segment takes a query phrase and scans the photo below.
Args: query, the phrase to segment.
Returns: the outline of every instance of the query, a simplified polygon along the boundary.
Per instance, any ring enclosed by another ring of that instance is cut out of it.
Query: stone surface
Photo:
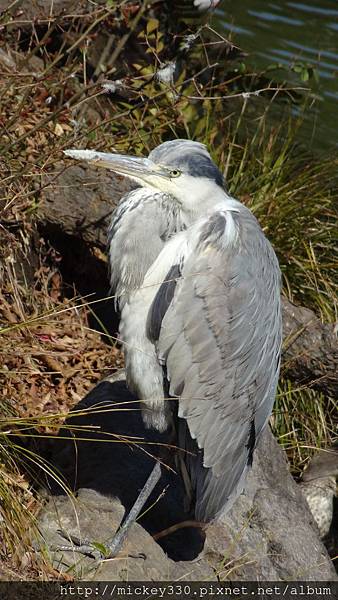
[[[118,500],[110,499],[92,490],[81,489],[78,494],[76,502],[65,496],[60,496],[50,500],[47,506],[40,516],[40,526],[47,547],[63,545],[69,543],[58,531],[62,530],[81,539],[85,538],[102,543],[109,539],[119,524],[124,513],[124,509]],[[87,579],[98,579],[103,581],[128,580],[146,580],[170,578],[169,569],[171,565],[162,549],[154,542],[149,534],[138,524],[134,524],[129,537],[121,552],[116,559],[100,562],[77,553],[58,551],[54,553],[54,566],[60,570],[73,564],[78,578]]]
[[[338,335],[337,323],[322,323],[312,310],[294,305],[282,296],[282,312],[284,341],[283,348],[283,373],[292,380],[297,380],[303,385],[308,385],[334,398],[338,396]]]
[[[287,461],[268,429],[263,436],[254,457],[254,466],[249,476],[245,493],[239,498],[230,512],[219,520],[207,526],[204,548],[200,530],[192,527],[182,528],[156,542],[152,535],[175,523],[185,521],[183,487],[179,477],[163,468],[161,480],[150,502],[153,506],[138,524],[134,525],[120,554],[114,559],[98,564],[94,559],[70,552],[54,554],[54,567],[62,571],[72,566],[72,571],[81,579],[128,580],[218,580],[336,580],[336,575],[311,514],[299,488],[289,473]],[[125,387],[124,381],[103,381],[77,407],[83,414],[68,418],[69,427],[77,425],[76,442],[61,439],[48,446],[50,460],[64,475],[71,488],[79,489],[78,498],[69,499],[53,481],[48,482],[50,494],[47,504],[40,516],[40,529],[47,547],[66,543],[58,533],[60,528],[77,536],[104,543],[112,536],[124,513],[123,505],[128,510],[137,495],[152,467],[149,440],[153,439],[152,453],[159,454],[163,437],[143,428],[139,407]],[[102,439],[114,433],[126,439],[129,434],[135,440],[130,443],[102,443]],[[81,426],[85,426],[87,430],[80,434]],[[123,402],[128,402],[128,411],[123,406]],[[88,434],[92,441],[83,441]],[[139,440],[135,444],[136,432]]]
[[[326,550],[319,538],[318,531],[301,491],[290,475],[286,459],[271,433],[267,429],[255,455],[254,466],[249,476],[246,490],[229,514],[222,519],[225,529],[231,532],[231,541],[236,548],[236,555],[248,562],[243,567],[244,579],[255,579],[258,572],[260,579],[320,580],[334,577],[332,564],[328,562]]]
[[[73,165],[68,161],[67,166],[63,163],[56,167],[57,176],[46,175],[39,208],[38,220],[50,229],[59,229],[64,234],[74,236],[83,240],[87,243],[105,249],[107,240],[107,234],[111,213],[118,203],[122,196],[132,188],[131,182],[124,178],[106,170],[90,167],[85,164]]]

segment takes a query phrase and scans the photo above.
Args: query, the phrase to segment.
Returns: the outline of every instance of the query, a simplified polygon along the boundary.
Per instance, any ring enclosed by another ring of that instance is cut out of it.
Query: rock
[[[181,479],[175,474],[162,467],[162,477],[149,502],[152,507],[129,532],[128,540],[117,558],[98,564],[94,559],[70,552],[53,552],[53,566],[61,571],[72,566],[76,577],[81,579],[120,580],[202,580],[215,581],[219,578],[232,581],[269,580],[336,580],[335,572],[301,491],[290,475],[286,459],[269,430],[263,436],[254,456],[254,465],[248,479],[246,490],[227,515],[206,527],[204,549],[202,531],[196,527],[181,527],[186,518],[184,510],[184,489]],[[105,543],[117,528],[125,509],[129,509],[154,464],[151,454],[157,455],[166,435],[144,429],[137,401],[128,391],[123,380],[101,382],[75,407],[83,414],[70,415],[66,422],[70,428],[77,426],[72,435],[76,441],[61,438],[47,444],[50,460],[64,476],[71,488],[79,490],[77,498],[68,498],[52,478],[48,481],[49,499],[39,518],[39,527],[47,547],[67,543],[58,533],[60,527],[68,532],[93,541]],[[155,541],[152,535],[175,523],[182,523],[176,532]],[[113,434],[121,436],[125,443],[109,443]],[[168,452],[168,463],[174,464]]]
[[[334,500],[337,491],[336,478],[338,475],[338,445],[325,450],[320,450],[310,459],[308,467],[304,472],[300,484],[300,488],[308,504],[314,519],[319,529],[322,538],[328,535],[331,527],[333,516]]]
[[[224,530],[230,532],[230,541],[226,544],[228,558],[229,550],[235,547],[235,555],[230,558],[240,560],[244,563],[235,579],[256,580],[278,580],[282,579],[297,580],[318,580],[334,578],[334,569],[328,558],[326,550],[319,538],[317,529],[299,488],[290,475],[286,458],[269,430],[266,430],[254,456],[254,465],[249,475],[245,493],[239,499],[229,514],[222,519]],[[207,543],[210,538],[207,533]]]
[[[334,398],[338,396],[338,364],[337,323],[322,323],[312,310],[300,306],[296,306],[282,296],[282,313],[284,338],[283,351],[283,374],[292,380],[298,381],[303,385],[308,385]]]
[[[6,52],[0,48],[0,65],[3,67],[13,70],[16,68],[16,63],[10,52]]]
[[[66,496],[60,496],[50,501],[40,517],[40,525],[47,547],[63,545],[70,543],[57,531],[62,530],[81,539],[84,538],[102,543],[109,539],[117,528],[124,514],[124,510],[120,502],[115,499],[110,499],[92,490],[80,489],[75,502]],[[168,569],[168,560],[162,549],[154,542],[149,534],[138,524],[134,524],[129,537],[120,555],[113,561],[98,562],[85,556],[71,552],[54,552],[54,565],[59,570],[75,563],[76,574],[83,579],[98,579],[103,581],[128,580],[128,579],[141,581],[145,580],[160,579]]]
[[[103,249],[106,247],[107,233],[111,214],[123,195],[132,189],[132,185],[127,179],[103,169],[97,169],[83,165],[75,165],[65,169],[63,165],[57,165],[58,177],[47,175],[43,183],[46,187],[42,190],[38,216],[39,223],[48,231],[57,229],[64,234],[74,236],[83,240],[87,243]]]

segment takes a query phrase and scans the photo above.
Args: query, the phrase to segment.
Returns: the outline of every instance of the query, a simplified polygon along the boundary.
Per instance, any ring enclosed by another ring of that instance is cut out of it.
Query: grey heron
[[[208,522],[229,509],[243,489],[257,441],[271,414],[279,374],[281,341],[280,272],[275,253],[252,212],[227,192],[220,172],[203,144],[187,140],[174,140],[163,143],[143,158],[85,150],[66,150],[65,154],[131,178],[141,186],[123,197],[112,218],[109,236],[109,251],[112,291],[116,295],[121,313],[120,334],[124,347],[127,384],[142,402],[144,423],[162,432],[174,422],[178,447],[185,451],[180,454],[182,471],[190,486],[194,498],[196,520]]]

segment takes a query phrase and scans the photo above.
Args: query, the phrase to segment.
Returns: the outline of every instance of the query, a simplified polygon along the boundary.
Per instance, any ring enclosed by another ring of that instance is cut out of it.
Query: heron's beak
[[[170,178],[170,171],[156,164],[147,158],[142,158],[124,155],[99,152],[88,150],[65,150],[64,154],[69,157],[86,161],[96,166],[102,167],[113,171],[117,173],[131,178],[142,184],[148,184],[156,186],[156,180],[158,177]]]

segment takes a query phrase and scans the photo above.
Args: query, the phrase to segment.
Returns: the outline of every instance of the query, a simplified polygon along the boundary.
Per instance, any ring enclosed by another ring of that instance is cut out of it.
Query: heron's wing
[[[280,296],[280,276],[276,256],[254,217],[245,209],[238,214],[222,213],[212,215],[194,236],[190,243],[172,299],[163,317],[163,307],[154,311],[156,297],[149,315],[150,321],[162,317],[157,344],[159,360],[165,364],[170,386],[170,394],[179,396],[179,417],[187,421],[191,441],[181,426],[181,442],[190,452],[195,442],[202,452],[197,460],[187,453],[186,460],[196,491],[196,517],[201,520],[210,520],[225,506],[229,506],[242,490],[248,465],[252,463],[252,455],[257,439],[271,412],[278,378],[281,337]]]

